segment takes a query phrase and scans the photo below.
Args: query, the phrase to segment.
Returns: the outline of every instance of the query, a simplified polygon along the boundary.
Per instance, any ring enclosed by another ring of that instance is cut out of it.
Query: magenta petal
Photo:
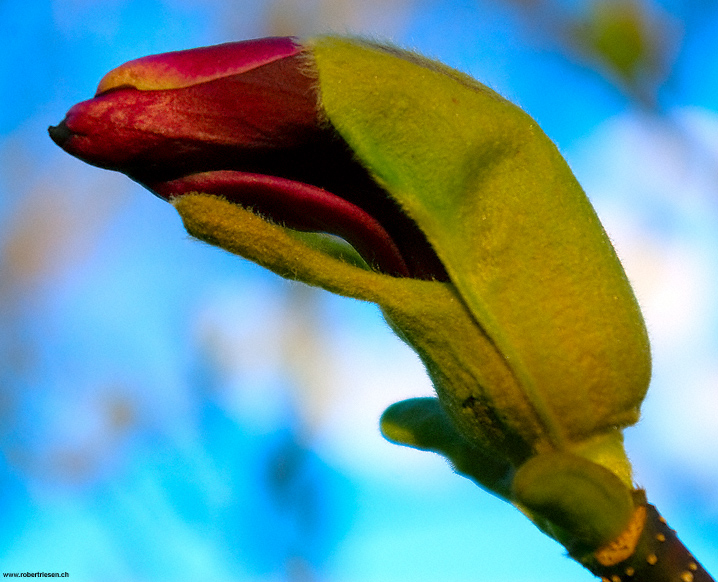
[[[409,277],[410,273],[394,241],[377,220],[357,206],[323,189],[307,184],[273,176],[232,171],[217,171],[197,174],[152,186],[152,190],[166,199],[192,192],[199,192],[225,197],[228,201],[253,209],[287,227],[303,231],[325,232],[345,238],[371,264],[375,264],[381,271],[396,276]]]
[[[130,87],[142,90],[176,89],[186,87],[224,77],[239,74],[277,60],[298,54],[302,49],[295,39],[290,37],[272,37],[255,40],[236,42],[147,56],[127,62],[107,73],[99,83],[96,96],[119,87]]]
[[[131,88],[117,89],[76,105],[69,110],[64,121],[68,136],[60,145],[68,152],[91,164],[124,172],[140,182],[157,181],[165,177],[175,178],[183,174],[212,169],[237,169],[236,164],[265,152],[300,146],[312,142],[321,131],[314,80],[301,72],[302,57],[297,55],[273,61],[240,74],[226,76],[180,89],[144,91]]]

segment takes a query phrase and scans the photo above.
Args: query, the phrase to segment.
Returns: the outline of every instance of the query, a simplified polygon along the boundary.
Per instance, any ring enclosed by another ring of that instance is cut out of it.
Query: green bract
[[[391,407],[381,420],[384,434],[393,441],[446,454],[459,470],[493,492],[518,504],[551,534],[552,522],[564,543],[595,548],[621,531],[630,516],[631,472],[623,449],[620,429],[635,422],[650,378],[649,346],[643,320],[626,276],[592,207],[559,152],[530,117],[486,87],[453,70],[403,51],[341,38],[323,37],[309,42],[324,116],[353,149],[357,159],[425,234],[450,275],[450,282],[422,281],[388,276],[337,255],[319,235],[295,234],[214,197],[182,197],[175,203],[190,233],[252,259],[282,275],[379,304],[395,331],[419,353],[436,387],[440,405],[424,398]],[[529,460],[542,479],[529,478],[523,469],[518,489],[509,487],[515,472]],[[555,464],[556,486],[545,485]],[[614,512],[605,511],[618,498]]]
[[[519,412],[510,423],[534,451],[548,450],[584,440],[601,431],[635,422],[651,374],[648,343],[640,312],[622,268],[588,200],[553,144],[524,112],[474,81],[447,68],[396,52],[330,38],[313,42],[323,107],[329,119],[374,176],[424,232],[444,264],[463,302],[510,372],[510,388],[496,377],[475,387],[454,388],[449,408],[460,423],[483,431],[484,419],[477,426],[466,406],[468,398],[497,400]]]
[[[461,473],[514,504],[579,558],[608,542],[625,528],[633,512],[631,469],[623,448],[621,428],[635,423],[650,379],[649,345],[642,317],[621,265],[591,205],[556,147],[526,113],[478,82],[443,65],[394,48],[337,37],[320,37],[298,46],[294,40],[274,39],[183,52],[133,61],[110,74],[95,99],[75,107],[51,134],[68,151],[100,166],[122,170],[174,204],[190,234],[252,260],[285,277],[379,304],[394,331],[419,353],[436,388],[438,399],[414,399],[391,406],[382,417],[382,431],[392,441],[444,454]],[[323,225],[356,245],[316,232]],[[165,103],[172,103],[173,123],[165,123]],[[126,116],[114,115],[113,107],[126,109]],[[314,217],[296,208],[317,210]],[[125,79],[141,79],[128,87]]]

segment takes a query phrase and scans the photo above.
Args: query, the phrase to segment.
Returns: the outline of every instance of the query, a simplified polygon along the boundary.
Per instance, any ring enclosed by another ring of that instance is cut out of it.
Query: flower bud
[[[650,353],[643,319],[622,267],[590,203],[555,146],[527,114],[480,83],[439,63],[390,47],[336,37],[322,37],[303,43],[289,39],[269,39],[148,57],[124,65],[105,76],[94,98],[72,108],[51,135],[66,151],[90,163],[123,172],[174,204],[190,234],[253,260],[283,276],[379,304],[393,330],[419,353],[437,390],[438,401],[402,402],[384,413],[383,430],[394,441],[444,453],[461,472],[525,510],[546,532],[561,531],[561,542],[596,545],[623,527],[631,511],[631,470],[622,445],[621,429],[637,421],[650,376]],[[559,486],[541,485],[554,472]],[[604,516],[602,503],[618,507]],[[560,493],[575,487],[577,498]]]

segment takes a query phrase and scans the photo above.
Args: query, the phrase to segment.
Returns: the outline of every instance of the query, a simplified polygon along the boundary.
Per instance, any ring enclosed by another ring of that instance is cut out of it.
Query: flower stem
[[[610,556],[620,554],[620,543],[609,549],[601,549],[582,562],[591,572],[606,582],[716,582],[679,539],[653,505],[645,504],[638,509],[645,512],[645,521],[634,550],[629,557],[614,563]]]

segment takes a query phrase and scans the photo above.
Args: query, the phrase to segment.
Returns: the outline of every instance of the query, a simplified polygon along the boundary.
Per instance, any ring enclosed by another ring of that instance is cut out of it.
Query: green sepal
[[[374,178],[421,229],[436,252],[467,309],[507,363],[519,387],[522,400],[530,406],[541,427],[540,433],[528,432],[523,437],[533,448],[560,449],[612,428],[634,424],[650,378],[650,358],[646,331],[633,293],[605,232],[583,191],[553,143],[525,112],[466,75],[408,52],[354,39],[322,37],[307,42],[314,58],[323,113]]]
[[[512,492],[514,503],[527,510],[540,527],[563,544],[572,556],[580,556],[597,549],[617,537],[626,527],[635,508],[631,492],[617,476],[606,468],[576,455],[560,452],[536,455],[517,470],[512,483]]]
[[[311,43],[324,113],[369,172],[425,234],[450,275],[447,283],[394,277],[371,270],[351,247],[328,236],[292,231],[216,196],[189,193],[173,201],[190,235],[254,261],[280,275],[346,296],[378,303],[391,327],[421,356],[441,401],[422,400],[396,404],[386,412],[381,425],[390,440],[445,455],[459,472],[526,511],[538,526],[576,553],[611,538],[624,523],[630,472],[618,429],[636,421],[650,372],[650,357],[644,324],[627,280],[593,210],[554,146],[527,115],[478,83],[443,66],[401,52],[332,37]]]
[[[456,429],[454,424],[444,410],[437,398],[426,397],[409,399],[395,403],[386,409],[381,418],[380,425],[383,436],[394,443],[418,449],[439,453],[448,459],[456,472],[472,480],[484,488],[504,499],[508,500],[510,496],[510,485],[513,468],[511,464],[502,461],[495,455],[486,452],[466,441]]]
[[[366,264],[352,247],[334,238],[312,233],[298,232],[272,223],[251,211],[217,196],[200,193],[190,193],[173,199],[172,203],[180,215],[187,232],[194,237],[248,259],[288,279],[301,281],[341,295],[376,302],[395,291],[393,284],[402,280],[377,273],[367,268]]]
[[[469,77],[410,53],[348,39],[325,37],[307,43],[307,70],[313,69],[326,120],[340,133],[365,168],[425,234],[450,276],[448,283],[394,277],[371,270],[348,246],[321,235],[294,232],[215,196],[185,195],[174,202],[190,234],[254,261],[284,277],[380,305],[391,327],[422,357],[445,412],[465,441],[499,463],[519,467],[536,454],[562,450],[585,456],[617,473],[628,485],[631,470],[620,442],[613,438],[618,429],[636,421],[650,373],[650,357],[644,324],[626,277],[588,200],[553,144],[524,112]]]

